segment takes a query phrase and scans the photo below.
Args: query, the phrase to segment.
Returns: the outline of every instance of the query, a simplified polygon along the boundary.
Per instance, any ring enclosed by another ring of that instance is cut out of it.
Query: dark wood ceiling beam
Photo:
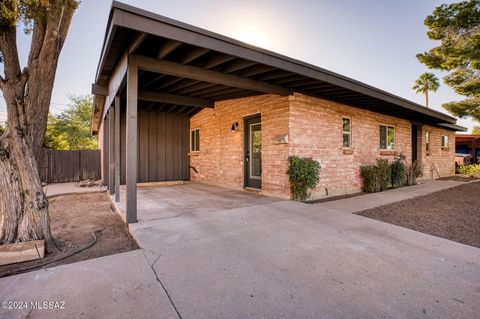
[[[235,59],[235,57],[228,55],[220,54],[218,54],[211,57],[205,61],[201,63],[200,67],[205,69],[209,69]]]
[[[169,94],[165,93],[160,93],[156,92],[139,90],[138,95],[138,100],[145,101],[161,103],[176,104],[191,106],[198,107],[207,107],[214,108],[214,101],[203,99],[185,96]]]
[[[157,90],[163,89],[180,81],[184,80],[183,78],[179,78],[173,77],[173,78],[167,81],[166,81],[161,85],[157,87]]]
[[[281,86],[269,84],[269,83],[257,81],[229,74],[226,74],[210,70],[200,69],[200,68],[168,61],[156,59],[144,56],[132,55],[130,58],[130,62],[142,69],[152,72],[162,73],[183,78],[187,78],[229,86],[255,91],[283,95],[290,95],[291,91]]]
[[[210,92],[206,93],[199,94],[195,94],[196,97],[200,97],[204,98],[204,96],[207,97],[205,96],[213,97],[221,95],[230,94],[236,92],[241,92],[242,90],[237,89],[239,88],[235,88],[227,87],[228,88],[222,87],[224,88],[216,88],[214,91],[212,87],[212,89]]]
[[[280,85],[290,85],[289,83],[299,82],[300,81],[305,80],[305,78],[297,75],[293,75],[286,77],[279,80],[273,81],[273,83]]]
[[[138,36],[134,39],[130,45],[128,50],[129,54],[134,54],[143,42],[147,36],[149,34],[142,32],[140,32]]]
[[[171,93],[175,92],[182,89],[187,88],[199,83],[199,81],[195,80],[187,79],[183,79],[183,80],[169,86],[168,88],[168,92]]]
[[[221,72],[226,73],[230,73],[238,71],[252,66],[258,63],[255,62],[246,60],[239,59],[238,59],[226,64],[223,68],[222,66]]]
[[[147,82],[144,86],[146,88],[147,88],[151,85],[157,82],[164,77],[166,76],[162,74],[156,74],[156,76],[151,80]]]
[[[172,40],[166,40],[162,45],[159,50],[157,55],[157,59],[161,60],[162,59],[169,54],[179,47],[182,43],[183,42]]]
[[[177,110],[177,115],[182,113],[182,112],[188,108],[190,107],[185,105],[181,107],[180,107],[178,111]]]
[[[217,86],[217,84],[213,84],[209,82],[199,82],[196,84],[191,86],[180,90],[174,93],[181,94],[185,94],[197,91],[198,90],[208,88],[215,86]]]
[[[259,64],[261,65],[256,65],[239,72],[239,73],[235,74],[243,78],[251,77],[257,75],[272,71],[272,70],[276,69],[270,66],[264,65]]]
[[[266,74],[264,74],[256,78],[257,80],[262,81],[268,81],[276,79],[279,79],[291,76],[293,74],[289,72],[275,70]]]
[[[183,64],[187,64],[197,59],[205,54],[210,51],[209,49],[198,47],[194,47],[194,48],[187,52],[179,61],[179,63]]]
[[[291,81],[288,85],[288,87],[294,87],[292,88],[301,87],[308,87],[314,85],[318,85],[318,81],[317,80],[307,79],[303,79],[305,80],[300,80],[292,83]]]
[[[194,96],[208,93],[213,92],[220,89],[224,89],[226,87],[218,84],[214,84],[207,82],[203,82],[205,85],[202,87],[198,86],[197,89],[193,90],[189,90],[187,93],[190,95]],[[184,94],[186,93],[181,93]]]

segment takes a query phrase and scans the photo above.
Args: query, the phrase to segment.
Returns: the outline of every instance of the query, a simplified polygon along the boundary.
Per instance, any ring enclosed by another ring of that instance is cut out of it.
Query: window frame
[[[441,148],[444,149],[448,149],[449,147],[449,136],[447,135],[442,135],[441,138]]]
[[[396,147],[396,129],[394,125],[388,124],[380,124],[379,127],[379,150],[382,151],[395,151]],[[389,148],[388,140],[388,136],[389,128],[392,128],[393,130],[393,148]],[[382,138],[381,133],[381,128],[384,127],[386,128],[386,137],[385,135],[386,140],[385,142],[386,148],[382,148],[382,144],[381,139]]]
[[[352,147],[352,121],[351,117],[347,116],[343,116],[342,119],[342,148],[345,149],[351,149]],[[348,120],[349,122],[349,131],[345,131],[344,128],[343,122],[344,120]],[[349,140],[348,146],[345,146],[344,143],[344,135],[348,135],[349,136]]]
[[[199,152],[200,150],[200,129],[192,129],[190,132],[190,152]]]

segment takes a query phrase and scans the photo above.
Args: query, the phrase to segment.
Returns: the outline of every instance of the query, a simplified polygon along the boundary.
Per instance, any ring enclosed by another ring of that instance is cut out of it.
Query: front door
[[[244,133],[245,139],[244,144],[245,148],[244,153],[245,180],[244,183],[245,187],[261,189],[262,163],[262,144],[261,123],[261,119],[260,115],[250,117],[244,119]]]
[[[412,163],[416,161],[417,160],[418,148],[418,126],[414,124],[412,124],[412,134],[411,132],[412,140]]]

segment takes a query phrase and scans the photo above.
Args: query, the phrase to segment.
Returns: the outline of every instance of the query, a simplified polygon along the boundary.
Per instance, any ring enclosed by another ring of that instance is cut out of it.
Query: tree
[[[3,77],[0,73],[0,85],[7,107],[7,130],[0,138],[0,243],[4,244],[8,243],[38,239],[45,239],[48,249],[55,248],[51,234],[48,210],[48,201],[44,193],[38,172],[37,161],[43,143],[51,97],[59,56],[67,34],[71,20],[78,3],[73,0],[1,0],[0,5],[0,55],[3,66]],[[16,41],[17,35],[17,27],[22,25],[31,36],[31,44],[26,68],[21,69]]]
[[[440,41],[440,45],[426,52],[417,55],[418,60],[429,68],[450,72],[443,79],[446,84],[453,88],[457,94],[465,96],[464,101],[450,102],[443,105],[450,113],[460,117],[471,117],[480,122],[480,0],[470,0],[448,5],[444,4],[436,8],[431,15],[426,18],[424,22],[429,29],[427,33],[430,40]]]
[[[2,123],[0,123],[0,135],[2,135],[5,131],[5,129]]]
[[[476,135],[480,135],[480,126],[474,126],[472,132],[472,134]]]
[[[71,96],[70,99],[74,104],[57,116],[49,114],[45,139],[44,143],[47,148],[59,150],[71,150],[94,149],[98,148],[97,138],[92,137],[90,130],[92,111],[92,96],[88,95],[89,96]]]
[[[429,91],[436,92],[440,86],[439,81],[435,74],[426,72],[422,74],[421,74],[418,79],[414,82],[414,84],[412,88],[417,94],[425,94],[426,104],[427,109],[429,104],[428,93]]]

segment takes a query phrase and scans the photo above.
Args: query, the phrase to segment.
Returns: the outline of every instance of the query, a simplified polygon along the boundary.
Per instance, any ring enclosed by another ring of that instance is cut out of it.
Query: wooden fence
[[[42,181],[49,183],[77,182],[82,180],[91,179],[97,180],[101,178],[101,159],[100,150],[70,150],[66,151],[48,150],[44,150],[43,159],[39,166]]]

